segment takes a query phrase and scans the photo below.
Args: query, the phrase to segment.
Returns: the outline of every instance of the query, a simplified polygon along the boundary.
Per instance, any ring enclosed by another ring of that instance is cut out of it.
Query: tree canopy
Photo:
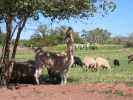
[[[16,22],[21,19],[25,17],[31,17],[36,20],[39,19],[39,15],[37,14],[41,13],[45,18],[50,17],[51,19],[52,20],[57,19],[61,20],[66,19],[72,18],[70,17],[77,18],[85,18],[94,17],[96,12],[102,15],[103,16],[107,15],[109,12],[110,11],[114,11],[114,10],[116,7],[115,3],[111,2],[113,1],[101,0],[1,0],[0,3],[0,21],[6,21],[8,16],[12,17],[12,19]]]
[[[87,32],[84,28],[82,31],[83,35],[82,33],[82,38],[83,36],[86,40],[87,41],[92,44],[98,43],[99,44],[105,44],[110,42],[109,38],[110,38],[111,33],[109,32],[107,31],[109,30],[103,29],[96,28],[96,29],[88,31]]]

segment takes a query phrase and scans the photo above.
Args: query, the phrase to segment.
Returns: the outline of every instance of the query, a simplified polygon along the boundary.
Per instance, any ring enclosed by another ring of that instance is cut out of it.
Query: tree
[[[33,42],[31,43],[35,45],[33,46],[38,46],[40,47],[45,45],[48,46],[46,45],[51,45],[64,44],[63,37],[65,37],[65,32],[67,28],[67,26],[62,26],[54,28],[56,29],[51,29],[46,25],[40,25],[33,35],[32,35],[30,39]],[[80,44],[87,42],[92,43],[90,44],[98,43],[102,44],[106,44],[111,42],[110,37],[111,33],[109,32],[107,31],[109,30],[103,29],[95,28],[97,29],[86,31],[88,30],[83,29],[82,32],[84,34],[80,35],[82,36],[80,37],[78,32],[75,32],[73,31],[74,42],[77,43],[82,43]]]
[[[79,44],[84,44],[85,42],[86,41],[82,38],[81,37],[78,32],[73,32],[74,43]]]
[[[129,35],[128,40],[127,42],[126,40],[126,44],[125,47],[130,48],[128,47],[133,47],[133,32]]]
[[[65,33],[67,29],[67,27],[65,26],[59,26],[61,27],[56,27],[55,29],[57,33],[56,34],[58,44],[64,44]]]
[[[36,29],[34,34],[30,37],[31,42],[36,46],[40,46],[39,47],[46,45],[49,41],[49,38],[48,34],[50,34],[49,31],[49,29],[47,25],[39,25],[37,29]]]
[[[107,31],[109,30],[106,30],[97,28],[93,30],[87,31],[83,29],[82,32],[83,34],[82,35],[85,39],[86,41],[92,44],[99,43],[97,44],[102,44],[110,42],[109,41],[109,40],[111,33]]]
[[[31,37],[30,39],[35,46],[39,46],[39,47],[51,45],[53,46],[59,44],[64,44],[65,40],[64,42],[65,34],[67,33],[65,33],[67,29],[67,26],[63,26],[57,27],[54,29],[49,29],[47,25],[40,25],[35,31],[35,32]],[[73,34],[74,42],[77,43],[84,43],[84,40],[80,37],[78,32],[74,32],[73,30]]]
[[[55,19],[62,20],[66,19],[68,20],[72,17],[77,19],[81,18],[85,18],[87,19],[90,17],[94,17],[96,12],[97,14],[98,12],[103,16],[107,15],[109,12],[110,11],[115,11],[113,10],[117,7],[116,6],[112,1],[108,2],[105,0],[1,0],[0,3],[0,23],[5,23],[6,25],[6,35],[4,47],[2,60],[0,62],[4,63],[6,65],[2,67],[2,68],[0,84],[3,86],[8,86],[8,84],[12,71],[14,63],[15,58],[16,50],[20,36],[21,33],[26,23],[29,18],[33,18],[34,20],[38,20],[39,18],[39,14],[43,15],[45,19],[46,18],[51,18],[51,21],[54,21]],[[15,31],[17,34],[15,41],[15,43],[11,57],[10,59],[9,57],[11,40],[14,34]],[[96,3],[99,2],[101,3]]]
[[[123,45],[123,47],[128,48],[133,47],[133,31],[131,34],[130,33],[128,37],[124,37],[120,35],[114,37],[112,41],[112,43],[119,45]]]

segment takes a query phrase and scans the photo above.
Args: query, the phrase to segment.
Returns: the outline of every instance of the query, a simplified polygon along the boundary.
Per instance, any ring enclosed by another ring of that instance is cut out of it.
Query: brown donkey
[[[70,67],[71,67],[74,61],[74,57],[73,42],[74,40],[72,34],[72,29],[73,28],[69,27],[66,33],[66,35],[65,39],[67,39],[67,50],[64,52],[56,52],[58,53],[48,52],[42,51],[38,52],[35,56],[36,67],[36,71],[34,76],[35,76],[37,84],[39,84],[39,78],[43,69],[47,67],[49,67],[53,70],[59,70],[61,73],[61,83],[62,85],[67,83],[68,72]]]

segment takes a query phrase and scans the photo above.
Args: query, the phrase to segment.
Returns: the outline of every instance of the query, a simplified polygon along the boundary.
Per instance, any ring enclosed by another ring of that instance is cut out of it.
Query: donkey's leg
[[[34,75],[36,80],[36,82],[39,86],[39,78],[41,74],[42,70],[43,69],[36,69],[36,71]]]
[[[64,83],[64,73],[65,72],[61,71],[61,85],[65,84]]]
[[[64,86],[67,82],[68,72],[69,69],[65,69],[64,72]]]

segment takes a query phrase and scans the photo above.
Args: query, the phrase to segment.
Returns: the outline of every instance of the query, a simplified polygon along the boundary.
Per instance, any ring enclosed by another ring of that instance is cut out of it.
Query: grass
[[[32,92],[34,93],[33,94],[37,96],[54,96],[54,93],[52,92],[44,92],[36,90]]]
[[[124,92],[120,90],[115,90],[115,94],[119,96],[129,97],[133,97],[133,94],[129,93],[130,94],[124,94]]]
[[[112,90],[106,90],[108,91],[104,91],[103,93],[108,94],[112,94]]]
[[[94,90],[88,90],[89,93],[94,93],[96,91]]]
[[[131,54],[133,54],[133,50],[132,48],[128,49],[121,48],[119,49],[111,49],[104,50],[106,49],[94,50],[78,50],[74,52],[74,55],[80,57],[82,60],[85,57],[90,57],[96,59],[98,57],[102,57],[108,60],[111,67],[111,70],[104,70],[101,68],[96,72],[92,72],[91,70],[85,71],[79,66],[75,66],[72,68],[70,68],[68,78],[68,84],[79,84],[96,83],[100,82],[113,83],[111,82],[118,83],[124,83],[128,85],[129,86],[133,86],[133,63],[129,64],[128,65],[128,61],[127,56]],[[17,50],[16,57],[16,61],[20,61],[19,62],[26,60],[34,60],[35,56],[35,55],[34,51],[29,49],[30,48],[18,48]],[[47,81],[48,77],[47,70],[45,69],[42,74],[42,76],[41,80],[43,81]],[[118,59],[120,63],[120,66],[118,67],[114,67],[113,62],[114,59]]]
[[[124,93],[120,90],[115,90],[115,94],[116,94],[120,96],[124,96]]]
[[[128,85],[128,86],[132,86],[133,84],[133,63],[129,64],[128,63],[127,55],[132,54],[133,49],[120,49],[118,50],[91,50],[85,51],[87,50],[81,51],[75,51],[75,56],[77,56],[81,58],[82,59],[87,56],[93,58],[102,57],[108,60],[111,67],[111,70],[104,70],[101,68],[96,72],[92,72],[91,70],[85,71],[79,66],[76,66],[70,69],[69,74],[68,80],[68,84],[79,84],[96,83],[100,82],[113,83],[124,83]],[[120,62],[120,66],[118,67],[114,67],[113,62],[114,59],[118,59]],[[43,73],[45,74],[47,73],[45,69]]]

